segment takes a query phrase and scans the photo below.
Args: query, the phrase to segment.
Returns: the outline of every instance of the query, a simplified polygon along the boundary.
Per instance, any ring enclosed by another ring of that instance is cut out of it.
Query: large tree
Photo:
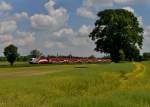
[[[130,56],[130,59],[135,57],[134,54],[130,55],[132,52],[132,49],[135,53],[135,49],[138,54],[138,52],[137,51],[142,48],[143,38],[143,29],[140,25],[138,19],[133,13],[123,9],[109,9],[102,11],[97,14],[98,18],[95,23],[95,27],[91,33],[90,33],[89,37],[95,42],[96,46],[95,50],[104,53],[109,53],[112,59],[112,61],[116,62],[116,63],[120,61],[120,50],[124,53],[127,58],[129,54]]]
[[[11,65],[12,67],[14,63],[15,62],[18,55],[17,48],[17,47],[12,44],[4,48],[4,55],[6,56],[7,60]]]

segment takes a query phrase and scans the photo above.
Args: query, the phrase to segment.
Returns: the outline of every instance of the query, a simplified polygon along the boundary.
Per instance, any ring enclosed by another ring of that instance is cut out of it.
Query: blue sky
[[[28,54],[32,49],[38,49],[44,53],[45,55],[50,54],[71,54],[79,56],[87,56],[91,55],[102,56],[101,54],[93,51],[95,46],[93,42],[88,38],[88,34],[92,31],[96,17],[96,13],[99,11],[110,8],[123,8],[134,13],[138,18],[141,25],[144,29],[144,38],[145,36],[142,52],[150,51],[149,44],[150,46],[150,20],[149,22],[150,16],[149,12],[150,10],[150,1],[148,0],[90,0],[0,0],[0,55],[3,55],[3,48],[9,44],[14,43],[18,48],[20,53],[24,55]]]

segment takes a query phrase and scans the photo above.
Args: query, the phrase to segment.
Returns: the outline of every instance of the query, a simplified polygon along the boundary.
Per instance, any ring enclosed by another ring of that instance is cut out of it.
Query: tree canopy
[[[15,62],[18,55],[17,49],[18,51],[17,47],[12,44],[4,48],[4,54],[6,57],[8,62],[9,62],[12,66],[14,62]]]
[[[35,58],[40,56],[43,55],[39,50],[35,49],[31,51],[29,55],[30,58]]]
[[[143,29],[140,25],[138,19],[133,13],[123,9],[109,9],[102,11],[97,14],[98,18],[95,23],[95,27],[91,33],[90,33],[89,37],[95,42],[96,46],[95,50],[104,53],[109,53],[112,59],[112,61],[116,62],[120,61],[120,49],[125,55],[125,57],[131,59],[135,57],[135,55],[139,54],[139,49],[143,48],[142,47],[143,39]],[[133,52],[135,53],[132,53]]]

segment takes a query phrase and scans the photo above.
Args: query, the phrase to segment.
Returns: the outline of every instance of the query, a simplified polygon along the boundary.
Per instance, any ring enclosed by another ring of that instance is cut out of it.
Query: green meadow
[[[124,62],[124,63],[115,64],[113,63],[89,64],[81,64],[55,65],[51,64],[47,65],[31,65],[24,63],[16,63],[14,67],[10,67],[7,63],[0,63],[0,107],[150,107],[150,62],[146,62],[136,63],[133,62],[129,63]]]

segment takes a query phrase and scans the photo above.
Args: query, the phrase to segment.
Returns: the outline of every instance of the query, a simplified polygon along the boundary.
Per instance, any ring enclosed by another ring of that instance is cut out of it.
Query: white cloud
[[[0,44],[7,44],[11,43],[11,42],[13,38],[11,35],[5,35],[7,34],[3,35],[0,35]]]
[[[92,41],[88,36],[91,31],[92,31],[93,27],[89,25],[82,25],[79,29],[79,30],[75,38],[72,39],[72,42],[74,46],[76,46],[81,47],[79,46],[85,47],[89,47],[93,46],[93,42]]]
[[[83,37],[75,37],[77,38],[73,38],[72,41],[73,46],[83,47],[87,47],[91,46],[91,42],[87,36],[87,38]]]
[[[150,3],[150,1],[148,0],[111,0],[114,2],[112,3],[117,3],[120,4],[118,3],[123,4],[145,4]]]
[[[133,3],[138,0],[114,0],[111,2],[124,4],[129,3]]]
[[[76,33],[72,30],[74,29],[68,28],[64,28],[58,31],[59,32],[54,32],[53,35],[59,37],[64,36],[65,34],[65,36],[69,37],[75,34]]]
[[[108,8],[112,8],[114,4],[128,4],[128,3],[130,4],[135,2],[135,0],[83,0],[83,2],[82,6],[77,9],[77,15],[87,18],[95,19],[96,17],[96,13],[97,11],[100,11],[101,9]],[[130,7],[129,6],[127,7],[122,8],[125,9],[134,13],[134,10]],[[94,10],[92,9],[95,9],[96,12],[92,11]]]
[[[9,4],[3,1],[1,1],[0,4],[0,11],[2,11],[11,10],[12,8],[13,7]]]
[[[150,26],[147,26],[144,31],[144,34],[146,38],[150,38]]]
[[[18,20],[22,20],[29,19],[28,13],[24,12],[20,12],[22,13],[17,13],[15,14],[15,18],[18,22]]]
[[[143,17],[142,16],[138,16],[138,19],[140,26],[144,26],[143,21]]]
[[[149,49],[150,43],[150,26],[146,26],[144,30],[144,38],[143,51],[146,52],[144,51],[149,52],[150,51],[150,47]]]
[[[91,41],[88,37],[89,33],[92,31],[92,27],[90,25],[86,26],[88,25],[82,25],[79,29],[78,31],[74,31],[73,29],[69,28],[64,28],[58,31],[53,33],[53,35],[55,39],[56,43],[58,40],[59,44],[58,43],[57,45],[59,45],[59,48],[61,45],[60,46],[61,42],[63,44],[62,47],[61,48],[64,47],[68,47],[66,46],[71,47],[80,47],[87,46],[85,47],[91,46],[92,42]],[[46,44],[51,46],[51,47],[55,47],[56,45],[56,44],[54,43],[49,42],[51,43],[49,44],[48,43]]]
[[[48,42],[47,45],[53,46],[51,47],[65,48],[69,46],[73,45],[72,42],[73,38],[76,38],[77,34],[77,32],[76,32],[71,28],[63,28],[58,31],[53,33],[51,37],[49,38],[53,38],[53,42],[52,40],[48,40],[51,41],[50,44]]]
[[[65,44],[61,42],[56,42],[56,46],[59,48],[66,48]]]
[[[116,4],[129,4],[127,5],[131,4],[129,5],[133,4],[131,5],[136,4],[145,4],[150,3],[150,1],[148,0],[84,0],[84,4],[87,5],[91,6],[99,4],[100,5],[110,6]]]
[[[49,2],[45,4],[45,7],[48,11],[48,15],[42,14],[37,14],[33,15],[30,19],[31,19],[31,23],[34,28],[37,29],[42,30],[46,30],[51,31],[51,32],[56,30],[60,28],[65,25],[69,17],[69,16],[66,9],[61,7],[56,9],[55,6],[54,8],[55,2],[51,0]]]
[[[126,7],[124,7],[122,8],[130,12],[135,13],[134,9],[128,6]]]
[[[0,22],[0,34],[5,34],[8,33],[6,34],[14,32],[17,28],[17,25],[15,21],[13,20],[9,20],[11,21],[4,21]]]
[[[85,6],[78,8],[77,11],[77,15],[79,15],[79,16],[91,19],[95,19],[96,18],[96,14],[95,16],[94,11],[93,13],[89,7],[83,7]]]
[[[48,11],[50,14],[54,12],[52,11],[56,10],[54,9],[55,3],[53,0],[49,0],[49,2],[47,2],[44,6]]]
[[[16,39],[14,39],[14,43],[18,45],[19,46],[31,46],[35,41],[35,33],[29,32],[23,32],[17,31],[16,35]]]
[[[54,48],[52,47],[63,49],[61,48],[66,48],[67,46],[62,42],[54,41],[56,42],[52,41],[47,41],[44,43],[44,47],[48,49],[49,48]]]
[[[50,48],[54,47],[54,42],[49,41],[45,41],[44,46],[46,48]]]
[[[92,31],[93,27],[89,25],[88,26],[84,25],[82,25],[79,30],[79,33],[82,35],[87,37],[91,31]]]
[[[100,5],[105,7],[109,7],[113,5],[114,4],[112,4],[114,0],[84,0],[83,5],[84,6],[86,6],[90,7],[94,5]]]

